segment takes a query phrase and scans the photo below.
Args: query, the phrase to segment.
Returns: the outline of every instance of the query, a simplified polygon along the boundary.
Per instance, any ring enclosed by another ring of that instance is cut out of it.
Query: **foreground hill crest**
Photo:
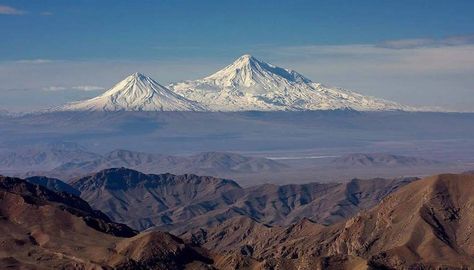
[[[284,269],[456,269],[471,269],[474,265],[474,240],[471,236],[474,222],[472,213],[474,185],[474,176],[468,175],[444,174],[430,177],[408,184],[384,198],[380,204],[370,210],[363,211],[354,217],[342,222],[329,226],[322,226],[306,219],[286,227],[271,227],[262,225],[248,218],[241,217],[230,219],[219,225],[212,228],[198,231],[187,237],[209,249],[225,254],[245,254],[252,257],[262,265],[270,265],[274,266],[262,269],[278,269],[276,266],[285,265]]]
[[[125,225],[113,222],[101,212],[91,208],[89,204],[77,197],[66,193],[53,191],[38,185],[32,184],[21,179],[0,176],[0,229],[1,235],[0,256],[0,269],[114,269],[121,270],[144,269],[170,270],[189,269],[216,269],[211,266],[213,261],[204,250],[188,245],[182,240],[167,233],[156,231],[139,234]]]

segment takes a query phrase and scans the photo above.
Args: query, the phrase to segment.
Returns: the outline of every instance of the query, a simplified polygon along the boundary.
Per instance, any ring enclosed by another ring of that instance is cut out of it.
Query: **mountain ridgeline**
[[[474,176],[446,174],[426,178],[409,184],[390,194],[371,210],[361,212],[347,221],[328,226],[322,226],[306,218],[287,227],[273,227],[262,225],[249,218],[241,217],[229,220],[215,227],[198,231],[187,237],[209,249],[228,255],[228,268],[234,268],[245,263],[248,269],[431,269],[471,269],[474,265],[474,240],[471,236],[474,222],[472,212],[474,185]]]
[[[227,177],[227,175],[271,172],[278,172],[289,167],[276,161],[264,158],[246,156],[234,153],[222,152],[204,152],[186,156],[168,155],[133,151],[120,149],[101,154],[91,152],[74,143],[55,143],[42,145],[25,147],[21,149],[14,149],[0,153],[0,170],[18,176],[45,176],[67,180],[109,168],[126,167],[148,173],[170,173],[179,174],[192,173],[202,175],[214,175]]]
[[[178,234],[204,227],[214,226],[234,217],[245,216],[264,224],[275,225],[288,225],[303,218],[310,218],[322,224],[331,224],[345,219],[360,211],[374,206],[387,195],[401,187],[417,179],[416,178],[353,180],[347,183],[314,183],[282,186],[267,184],[244,188],[231,180],[193,175],[176,175],[168,174],[154,175],[123,168],[105,170],[78,179],[70,184],[81,193],[81,197],[116,221],[124,223],[139,230],[155,227]]]
[[[331,164],[338,167],[342,167],[346,168],[351,167],[406,167],[404,166],[413,167],[424,166],[439,165],[443,163],[435,160],[431,160],[417,157],[406,156],[389,154],[385,153],[352,153],[354,154],[349,154],[338,157],[332,160]]]
[[[139,234],[125,225],[113,222],[101,212],[93,209],[83,200],[67,193],[52,191],[40,185],[36,185],[21,179],[0,176],[0,229],[1,235],[0,256],[0,269],[113,269],[124,270],[141,269],[174,270],[183,269],[192,264],[192,269],[212,269],[213,261],[205,251],[184,243],[183,240],[169,234],[157,231]]]
[[[125,225],[112,221],[102,212],[95,210],[84,200],[64,192],[56,192],[18,178],[0,177],[0,228],[2,235],[0,269],[158,269],[162,270],[195,269],[325,269],[469,269],[474,266],[474,241],[471,234],[474,221],[472,214],[474,178],[472,174],[443,174],[422,179],[388,180],[354,180],[344,184],[317,184],[255,187],[252,191],[265,190],[263,195],[243,189],[230,180],[190,175],[146,175],[129,169],[111,169],[77,180],[74,184],[86,199],[97,200],[104,197],[108,208],[130,207],[129,213],[144,208],[153,208],[158,214],[161,209],[168,213],[167,217],[179,217],[191,224],[179,237],[155,229],[140,233]],[[254,205],[252,217],[236,204],[214,217],[219,221],[207,223],[193,217],[199,215],[208,220],[206,209],[219,207],[241,197],[247,205]],[[263,222],[266,217],[282,216],[301,211],[306,205],[313,216],[309,218],[304,216],[287,223]],[[341,216],[339,222],[328,222],[326,226],[314,221],[329,213]],[[142,204],[141,201],[154,196],[160,199],[161,204]],[[224,215],[231,210],[240,214],[232,216]],[[123,195],[115,199],[111,197],[126,193],[128,198]],[[267,215],[276,209],[277,215]],[[112,202],[124,200],[121,205]],[[357,213],[348,210],[358,208]],[[39,181],[43,186],[49,182]],[[318,198],[311,200],[311,194]]]
[[[261,61],[250,55],[243,55],[234,62],[221,70],[203,79],[173,83],[166,87],[149,77],[139,73],[132,74],[101,95],[91,99],[72,103],[52,109],[54,111],[295,111],[348,109],[364,111],[416,110],[413,108],[389,101],[359,94],[345,89],[330,87],[314,82],[295,71],[275,66]]]

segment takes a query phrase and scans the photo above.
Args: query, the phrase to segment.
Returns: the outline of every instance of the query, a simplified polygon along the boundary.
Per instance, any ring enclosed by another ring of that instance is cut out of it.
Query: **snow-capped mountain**
[[[389,101],[362,95],[345,89],[330,87],[312,81],[297,72],[272,65],[256,59],[250,55],[243,55],[230,65],[219,71],[205,78],[193,81],[186,81],[169,85],[170,89],[190,100],[196,101],[213,111],[234,111],[257,110],[269,111],[278,110],[317,110],[350,109],[362,111],[403,110],[413,110],[413,108]]]
[[[139,73],[134,73],[126,78],[104,93],[97,97],[88,100],[70,103],[56,109],[60,111],[201,111],[206,109],[194,101],[191,101],[184,97],[168,89],[149,77]]]
[[[243,55],[230,65],[219,71],[205,78],[193,81],[187,81],[171,84],[168,88],[148,77],[139,73],[132,74],[101,95],[91,99],[67,104],[53,110],[64,111],[246,111],[250,110],[267,111],[287,110],[291,111],[306,110],[320,110],[351,109],[360,111],[413,110],[416,109],[386,100],[365,96],[345,89],[330,87],[312,81],[297,72],[272,65],[259,60],[249,55]]]

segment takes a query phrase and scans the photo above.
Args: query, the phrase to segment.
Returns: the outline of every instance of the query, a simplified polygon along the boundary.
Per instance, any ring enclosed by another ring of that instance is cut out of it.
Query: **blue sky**
[[[298,1],[257,0],[225,1],[195,1],[163,0],[159,1],[83,0],[0,0],[0,82],[0,109],[29,108],[52,105],[66,101],[88,97],[99,93],[128,73],[141,70],[164,83],[204,76],[227,64],[242,54],[250,53],[261,59],[299,71],[313,80],[415,105],[434,105],[463,110],[474,107],[474,92],[472,74],[474,63],[471,55],[474,31],[474,1],[423,1],[419,0],[403,1]]]

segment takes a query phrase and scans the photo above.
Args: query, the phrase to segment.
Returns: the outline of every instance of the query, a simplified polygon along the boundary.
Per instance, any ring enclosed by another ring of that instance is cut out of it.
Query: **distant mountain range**
[[[443,164],[438,161],[415,157],[408,156],[396,155],[385,153],[352,153],[354,154],[349,154],[336,158],[332,161],[332,165],[340,167],[349,167],[353,168],[360,167],[406,167],[429,166],[439,164]]]
[[[38,175],[54,177],[61,179],[69,179],[109,168],[120,167],[126,167],[150,173],[173,173],[177,174],[192,173],[203,175],[224,175],[236,173],[277,172],[288,167],[276,161],[264,158],[245,156],[233,153],[219,152],[206,152],[185,156],[178,156],[148,153],[125,150],[115,150],[102,155],[91,152],[74,143],[51,143],[0,152],[0,171],[9,172],[14,175],[25,176],[34,176]]]
[[[273,171],[283,170],[286,166],[270,159],[251,157],[241,155],[233,153],[217,152],[205,152],[187,156],[178,156],[154,154],[124,150],[115,150],[90,160],[85,160],[81,162],[67,162],[52,170],[49,174],[61,176],[74,176],[87,174],[109,168],[125,167],[152,173],[163,173],[167,172],[176,174],[191,173],[206,175],[217,175],[236,172],[247,173]]]
[[[386,196],[392,192],[416,179],[412,178],[359,180],[355,179],[347,183],[316,183],[282,186],[267,184],[243,188],[233,181],[205,176],[163,174],[159,175],[147,174],[124,168],[104,170],[76,180],[70,184],[81,193],[81,197],[87,201],[94,207],[103,211],[117,222],[121,222],[140,230],[156,227],[179,234],[187,231],[219,224],[236,216],[246,216],[261,223],[275,225],[288,225],[304,217],[311,218],[322,224],[332,224],[351,216],[363,209],[367,209],[375,205]]]
[[[24,146],[0,151],[0,174],[23,177],[36,176],[40,175],[67,181],[106,169],[124,167],[140,171],[144,173],[161,174],[165,173],[205,175],[233,179],[243,186],[251,186],[267,182],[286,183],[301,183],[317,181],[326,181],[331,178],[330,171],[335,175],[342,173],[337,179],[341,181],[354,177],[371,178],[381,176],[391,178],[403,175],[411,175],[416,176],[444,170],[456,170],[461,171],[469,169],[469,165],[458,168],[451,163],[438,161],[419,157],[396,155],[385,153],[360,153],[344,155],[315,165],[307,164],[300,165],[297,163],[260,157],[255,157],[226,152],[206,152],[184,155],[171,155],[133,151],[120,149],[100,154],[91,152],[87,149],[74,143],[66,142]]]
[[[294,71],[263,62],[249,55],[243,55],[230,65],[203,79],[170,84],[167,88],[151,78],[139,73],[132,74],[101,95],[88,100],[71,103],[53,109],[53,111],[292,111],[348,109],[362,111],[386,111],[399,110],[410,111],[416,109],[386,100],[365,96],[345,89],[330,87],[315,82]]]
[[[22,169],[22,171],[33,170],[51,170],[67,162],[79,162],[96,158],[97,154],[87,151],[86,149],[75,143],[67,142],[58,142],[56,143],[50,143],[40,144],[28,147],[19,147],[0,151],[0,168],[6,170],[13,170]]]

